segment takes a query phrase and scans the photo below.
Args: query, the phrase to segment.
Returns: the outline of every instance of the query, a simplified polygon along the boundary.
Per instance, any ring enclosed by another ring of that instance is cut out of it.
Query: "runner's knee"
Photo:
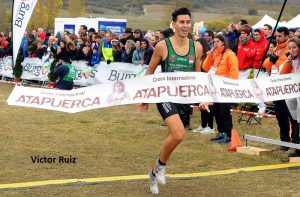
[[[181,142],[185,137],[185,132],[184,131],[182,132],[175,132],[171,134],[172,137],[174,141],[179,142]]]

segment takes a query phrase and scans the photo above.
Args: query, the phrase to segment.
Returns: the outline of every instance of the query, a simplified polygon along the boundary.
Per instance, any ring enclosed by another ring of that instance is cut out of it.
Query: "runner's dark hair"
[[[177,16],[180,15],[189,15],[191,18],[191,13],[189,9],[184,7],[180,8],[179,8],[175,10],[172,14],[172,21],[175,22],[177,21]]]

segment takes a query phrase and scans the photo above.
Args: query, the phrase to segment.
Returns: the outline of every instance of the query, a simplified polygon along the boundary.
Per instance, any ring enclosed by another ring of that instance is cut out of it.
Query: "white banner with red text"
[[[74,79],[74,84],[80,86],[87,86],[121,80],[130,79],[140,76],[143,76],[147,68],[147,66],[136,65],[128,63],[114,62],[108,65],[104,61],[94,67],[90,67],[83,61],[73,61],[72,63],[75,67],[78,72],[75,81]],[[23,70],[21,78],[27,80],[48,81],[48,75],[50,71],[50,67],[53,60],[43,62],[40,58],[25,58],[23,62],[22,61]],[[8,77],[13,79],[12,57],[6,57],[0,60],[0,76]],[[160,66],[155,72],[160,72]]]
[[[46,89],[16,86],[9,97],[7,101],[9,105],[13,105],[47,109],[72,113],[112,106],[140,103],[154,103],[165,102],[184,103],[188,104],[204,102],[238,103],[249,102],[256,103],[300,97],[300,74],[290,74],[263,78],[240,80],[234,80],[199,72],[177,72],[175,73],[160,73],[137,78],[86,87],[67,91],[51,89]]]

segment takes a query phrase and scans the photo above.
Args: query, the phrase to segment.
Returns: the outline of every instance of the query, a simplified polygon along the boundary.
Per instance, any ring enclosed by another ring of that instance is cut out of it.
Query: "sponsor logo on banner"
[[[37,2],[37,0],[14,0],[13,15],[12,13],[13,21],[13,48],[13,66],[15,63],[16,59],[20,46],[25,30],[29,21],[34,8]]]
[[[41,65],[37,65],[33,63],[25,63],[27,64],[23,65],[23,71],[31,73],[33,75],[38,77],[39,76],[40,76],[42,70],[42,66]]]
[[[50,73],[50,69],[52,60],[50,61],[45,61],[45,62],[38,58],[25,58],[23,62],[22,61],[23,71],[21,78],[23,79],[32,80],[47,81],[48,79],[48,74]]]
[[[117,81],[129,79],[135,78],[137,75],[138,74],[133,74],[132,71],[122,70],[111,70],[110,75],[108,79],[110,81]]]
[[[73,61],[72,64],[76,68],[77,72],[76,78],[73,84],[80,86],[88,86],[96,84],[107,83],[107,82],[124,80],[144,76],[147,69],[147,66],[136,65],[132,64],[119,62],[108,65],[104,62],[103,62],[95,67],[91,67],[87,65],[84,61]],[[23,72],[21,78],[27,80],[31,80],[48,81],[48,75],[50,71],[51,64],[53,60],[51,59],[45,62],[38,58],[25,58],[22,63],[23,67]],[[0,61],[0,74],[8,77],[12,77],[12,57],[7,57]],[[160,66],[156,69],[155,73],[161,73],[161,68]]]
[[[91,78],[95,78],[95,73],[96,75],[97,70],[96,70],[91,67],[87,66],[86,68],[83,68],[83,70],[77,69],[77,75],[76,80],[81,80],[81,79],[85,80]]]
[[[19,7],[15,17],[14,24],[16,26],[22,28],[23,24],[23,21],[25,17],[24,17],[32,5],[29,5],[30,1],[28,0],[22,0],[19,5]]]
[[[26,63],[26,61],[22,64],[26,64],[24,65],[23,66],[23,70],[24,72],[28,72],[37,77],[42,76],[46,76],[50,73],[50,69],[51,63],[50,61],[42,62],[41,60],[37,59],[37,61],[29,62]]]
[[[88,79],[90,77],[95,77],[95,74],[91,72],[94,70],[90,67],[87,67],[87,68],[82,71],[84,72],[82,72],[85,79]]]
[[[12,70],[12,58],[11,57],[7,57],[3,59],[3,63],[4,67],[3,70],[6,71]]]
[[[0,61],[0,76],[11,77],[13,77],[12,59],[12,57],[6,57],[1,60]]]
[[[48,75],[50,72],[51,62],[49,61],[45,61],[47,62],[43,62],[42,69],[42,75]]]

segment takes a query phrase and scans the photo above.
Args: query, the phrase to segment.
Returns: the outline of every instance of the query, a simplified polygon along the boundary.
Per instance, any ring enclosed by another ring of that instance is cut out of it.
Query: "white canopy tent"
[[[271,17],[267,15],[265,15],[259,22],[252,26],[253,30],[254,29],[260,28],[258,29],[264,28],[262,27],[266,24],[272,25],[271,26],[274,28],[276,24],[277,20],[276,20]],[[279,27],[281,26],[285,26],[286,24],[281,22],[280,21],[278,25]]]
[[[300,14],[297,15],[297,16],[286,23],[286,27],[291,28],[293,28],[300,27]]]

